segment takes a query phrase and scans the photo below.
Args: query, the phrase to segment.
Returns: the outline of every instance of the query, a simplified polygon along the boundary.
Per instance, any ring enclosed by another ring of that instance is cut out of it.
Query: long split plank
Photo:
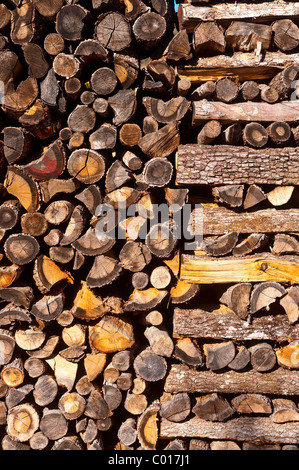
[[[276,256],[266,253],[262,253],[256,255],[244,257],[230,257],[216,258],[204,256],[184,255],[181,256],[181,264],[180,279],[189,283],[202,284],[230,283],[247,282],[262,282],[266,281],[283,282],[293,284],[299,283],[299,256]]]
[[[265,341],[272,340],[278,341],[293,340],[299,338],[299,324],[290,324],[286,315],[268,315],[261,317],[253,318],[250,323],[238,317],[235,313],[228,309],[218,310],[210,312],[200,309],[184,309],[176,308],[174,312],[173,325],[173,337],[177,338],[184,337],[233,340],[238,341],[261,340]]]
[[[219,439],[238,441],[252,441],[264,443],[299,444],[299,426],[298,422],[290,422],[282,424],[275,423],[268,417],[241,417],[229,420],[226,423],[206,421],[196,417],[182,423],[174,423],[165,419],[161,419],[160,433],[160,437],[165,439],[183,437]]]
[[[178,66],[178,75],[180,79],[188,78],[194,85],[199,84],[205,81],[210,80],[215,81],[225,77],[236,77],[242,82],[248,80],[264,80],[272,78],[276,74],[284,68],[290,65],[299,65],[299,58],[298,54],[285,54],[281,52],[269,52],[267,51],[262,54],[236,52],[232,55],[220,55],[209,57],[198,58],[198,60],[192,64]]]
[[[255,393],[279,395],[298,395],[299,377],[298,371],[288,370],[280,367],[270,372],[261,373],[252,369],[241,373],[234,371],[229,371],[219,374],[210,370],[206,371],[201,371],[190,368],[184,364],[173,364],[166,379],[164,388],[165,392],[172,393],[178,393],[182,392],[193,393],[202,393],[206,394],[215,392],[232,394],[251,393]]]
[[[242,103],[228,104],[227,103],[210,101],[204,99],[193,103],[192,125],[197,126],[211,120],[217,120],[223,124],[231,124],[235,122],[243,123],[255,121],[256,122],[269,123],[277,120],[284,122],[295,123],[299,121],[299,101],[284,101],[272,104],[264,102],[254,102],[250,101]]]
[[[208,184],[212,185],[229,184],[254,184],[299,185],[299,149],[294,147],[255,149],[244,146],[244,147],[225,145],[206,145],[188,144],[179,146],[176,158],[176,182],[180,185]]]
[[[281,2],[275,2],[253,3],[249,4],[245,3],[225,3],[208,6],[198,6],[187,4],[179,4],[178,15],[180,27],[186,29],[188,33],[192,33],[197,25],[203,21],[216,21],[220,23],[226,24],[231,21],[241,20],[251,21],[260,23],[273,21],[284,18],[299,18],[299,2]]]
[[[294,233],[298,232],[299,216],[299,209],[287,209],[283,210],[274,208],[264,209],[252,212],[238,212],[216,204],[202,204],[199,208],[195,208],[191,214],[189,228],[191,235],[222,235],[227,232],[234,232],[250,234],[251,233],[285,233],[289,232]]]

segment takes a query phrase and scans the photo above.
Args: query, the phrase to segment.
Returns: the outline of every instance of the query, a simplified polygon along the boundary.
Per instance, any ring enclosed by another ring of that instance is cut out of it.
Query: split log
[[[132,51],[125,53],[125,50],[123,54],[115,53],[113,54],[114,64],[114,70],[117,77],[121,85],[123,90],[130,89],[128,88],[132,87],[137,79],[139,71],[139,62],[137,57]]]
[[[243,199],[244,185],[227,185],[225,186],[220,186],[212,188],[212,192],[214,197],[216,201],[222,202],[227,204],[231,207],[239,207],[242,205]]]
[[[276,354],[277,362],[279,365],[288,369],[298,369],[299,365],[298,356],[298,341],[294,340],[296,341],[293,341],[287,345],[280,348],[280,349],[276,350]]]
[[[256,205],[265,200],[266,200],[267,197],[263,190],[258,186],[254,184],[251,184],[248,189],[245,197],[243,205],[244,209],[247,209],[252,207]]]
[[[132,326],[131,324],[122,320],[112,316],[106,315],[99,323],[94,326],[89,328],[89,335],[91,343],[99,352],[106,353],[117,352],[132,347],[135,341]]]
[[[247,238],[243,240],[233,249],[232,254],[237,256],[250,254],[252,251],[256,250],[262,246],[264,245],[267,240],[266,236],[264,234],[260,234],[256,233],[257,234],[252,234],[247,237]]]
[[[275,255],[263,254],[244,257],[238,257],[211,258],[203,256],[182,255],[181,272],[181,280],[201,284],[249,282],[262,282],[266,281],[296,283],[297,281],[296,271],[298,262],[296,257],[291,258],[286,256],[275,257]]]
[[[271,417],[274,423],[283,423],[297,421],[299,417],[298,410],[294,402],[290,400],[286,399],[281,399],[277,398],[272,401],[274,409],[273,408],[273,413]]]
[[[288,203],[291,198],[294,191],[294,186],[284,186],[282,187],[277,187],[268,193],[267,194],[267,198],[270,203],[274,206],[280,206],[285,204]]]
[[[172,38],[167,47],[166,52],[166,56],[168,60],[176,62],[182,60],[188,60],[192,58],[191,48],[186,30],[181,30]]]
[[[71,312],[75,317],[83,319],[96,319],[104,315],[105,311],[101,297],[95,295],[92,290],[88,289],[86,281],[81,281],[81,289],[78,291],[73,303],[73,306]]]
[[[279,95],[277,90],[272,86],[271,87],[267,85],[262,84],[258,87],[260,87],[260,91],[261,99],[266,102],[272,104],[277,102],[278,100],[279,102]]]
[[[234,358],[236,353],[234,344],[231,340],[230,342],[216,343],[208,344],[204,344],[203,348],[206,359],[206,366],[211,370],[217,370],[225,368]]]
[[[46,256],[44,255],[39,255],[35,261],[33,277],[38,288],[44,294],[50,291],[52,287],[64,282],[72,284],[74,282],[72,276],[66,271],[61,270],[56,264],[56,263]]]
[[[238,233],[234,232],[231,232],[216,238],[209,238],[204,240],[202,244],[202,249],[211,256],[223,256],[231,252],[236,245],[238,240]]]
[[[202,52],[206,53],[206,51],[214,53],[225,53],[226,43],[224,35],[223,28],[214,21],[207,21],[199,23],[194,29],[193,34],[193,49],[195,54],[199,56]]]
[[[199,367],[203,365],[203,359],[202,354],[198,346],[195,341],[189,338],[182,338],[184,339],[179,339],[176,343],[173,355],[174,358],[178,359],[181,363],[189,365],[195,367]]]
[[[232,286],[227,290],[223,294],[220,299],[220,301],[229,307],[238,317],[245,320],[248,314],[248,309],[250,302],[250,293],[252,287],[250,283],[239,283]]]
[[[287,294],[279,300],[280,304],[284,309],[287,315],[288,319],[290,323],[294,323],[298,320],[299,316],[299,291],[298,286],[294,286],[287,290]]]
[[[20,169],[18,169],[14,166],[7,167],[8,168],[4,184],[9,194],[13,195],[18,199],[20,203],[28,212],[32,213],[38,210],[40,205],[40,200],[39,189],[37,183],[33,179]]]
[[[247,51],[256,50],[259,54],[261,50],[267,50],[270,48],[272,36],[272,27],[264,24],[258,24],[240,21],[232,21],[228,27],[225,32],[225,39],[227,47],[234,50]]]
[[[9,164],[13,164],[18,161],[24,159],[22,158],[27,157],[34,147],[34,140],[32,135],[23,128],[13,127],[5,127],[3,131],[4,135],[4,155],[6,159]]]
[[[95,257],[93,265],[86,278],[87,286],[92,288],[97,287],[101,287],[105,285],[109,285],[119,277],[122,271],[121,265],[114,258],[102,255]]]
[[[80,185],[79,181],[74,178],[69,179],[51,179],[47,181],[42,182],[41,181],[39,185],[41,190],[43,202],[48,203],[52,198],[58,194],[65,193],[69,194],[74,192],[78,189]]]
[[[38,378],[35,384],[33,393],[34,399],[36,404],[44,407],[52,403],[55,399],[57,395],[58,391],[58,386],[55,379],[51,375],[45,374]]]
[[[136,290],[133,291],[125,305],[125,312],[136,311],[145,311],[153,309],[163,302],[169,292],[165,290],[158,290],[154,288],[150,288],[142,291]]]
[[[185,303],[192,300],[197,294],[199,291],[199,286],[198,286],[194,284],[183,281],[179,279],[177,283],[174,287],[171,288],[170,293],[170,299],[172,304],[178,304]]]
[[[276,299],[282,297],[286,292],[285,288],[277,282],[273,282],[269,281],[269,282],[262,283],[254,287],[251,294],[250,305],[250,309],[251,313],[255,313],[264,308],[268,311],[270,309],[269,305],[270,305],[276,301]]]
[[[154,353],[164,357],[171,357],[174,347],[173,342],[167,331],[161,328],[158,328],[154,326],[149,326],[151,327],[146,328],[144,335],[148,339],[151,349]]]
[[[17,45],[22,45],[31,42],[36,36],[36,26],[37,20],[36,16],[36,11],[33,3],[26,3],[16,8],[11,12],[11,30],[10,34],[12,42]]]
[[[242,394],[232,399],[231,404],[236,411],[241,414],[242,413],[248,414],[255,413],[272,414],[272,405],[270,399],[262,395],[256,394]]]
[[[299,43],[299,29],[295,23],[290,19],[282,19],[275,21],[272,25],[272,30],[274,33],[274,43],[280,50],[287,51],[295,49]]]
[[[1,347],[0,364],[3,365],[8,364],[11,360],[13,356],[15,345],[15,340],[12,334],[9,332],[5,330],[1,329],[0,332],[0,343]]]
[[[159,413],[161,417],[173,422],[181,422],[185,420],[189,416],[191,409],[191,401],[189,396],[186,392],[173,395],[169,394],[163,394],[160,400],[160,409]]]
[[[168,156],[176,150],[180,143],[179,126],[177,122],[173,122],[166,125],[157,131],[149,133],[144,136],[139,140],[138,145],[143,152],[150,158],[158,157],[162,158]]]
[[[31,309],[31,313],[37,318],[44,321],[50,321],[55,319],[62,313],[64,305],[64,298],[62,294],[55,296],[45,296],[41,299],[34,303]]]
[[[118,126],[126,122],[131,119],[134,115],[136,111],[137,103],[135,94],[133,90],[121,90],[111,97],[108,98],[109,107],[110,106],[114,113],[113,122],[114,125]]]
[[[220,397],[216,392],[212,394],[199,397],[196,397],[196,403],[192,410],[193,412],[198,418],[214,422],[224,421],[229,418],[235,413],[234,409],[230,406],[228,402],[224,397]]]
[[[157,403],[153,402],[143,413],[138,419],[137,424],[138,438],[141,445],[143,449],[152,451],[156,449],[157,439],[158,441],[158,435],[157,416],[160,407]]]
[[[140,242],[128,241],[122,248],[119,255],[119,260],[123,268],[128,270],[132,272],[139,272],[143,270],[150,262],[152,258],[149,248]]]
[[[174,68],[167,63],[166,60],[161,59],[163,60],[154,60],[150,62],[147,66],[147,69],[150,73],[157,81],[161,80],[162,83],[168,88],[172,89],[174,86],[176,80],[176,76]]]

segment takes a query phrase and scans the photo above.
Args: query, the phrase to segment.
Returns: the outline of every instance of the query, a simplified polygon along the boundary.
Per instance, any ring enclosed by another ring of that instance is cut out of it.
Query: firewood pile
[[[214,450],[297,449],[299,444],[299,255],[299,154],[296,147],[299,142],[299,2],[240,3],[189,2],[177,8],[171,0],[4,0],[0,5],[0,165],[1,171],[0,200],[0,437],[2,450]]]

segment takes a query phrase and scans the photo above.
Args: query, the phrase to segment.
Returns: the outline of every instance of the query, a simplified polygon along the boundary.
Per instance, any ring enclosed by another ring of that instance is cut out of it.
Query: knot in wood
[[[267,272],[266,271],[268,268],[268,264],[264,262],[264,263],[261,264],[261,268],[260,268],[263,272]]]

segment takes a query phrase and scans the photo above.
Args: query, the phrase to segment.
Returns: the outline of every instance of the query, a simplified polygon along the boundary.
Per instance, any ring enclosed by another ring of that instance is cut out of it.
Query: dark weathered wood
[[[176,180],[178,184],[186,184],[190,185],[199,184],[275,184],[290,185],[298,183],[298,175],[296,175],[296,162],[298,158],[298,154],[296,148],[289,147],[279,148],[268,148],[261,150],[253,149],[249,147],[227,146],[222,145],[216,146],[187,144],[179,147],[176,164],[177,169]],[[267,163],[271,159],[271,170]]]

